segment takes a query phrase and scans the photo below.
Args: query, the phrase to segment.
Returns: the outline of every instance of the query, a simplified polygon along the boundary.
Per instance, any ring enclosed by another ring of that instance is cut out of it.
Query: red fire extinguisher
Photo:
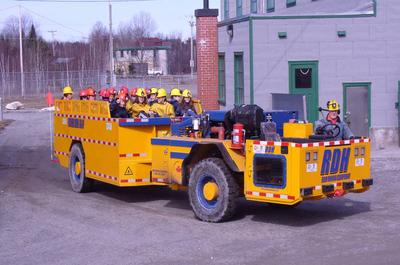
[[[233,125],[232,138],[231,148],[238,149],[242,149],[244,146],[245,138],[245,134],[244,125],[240,123],[237,123]]]

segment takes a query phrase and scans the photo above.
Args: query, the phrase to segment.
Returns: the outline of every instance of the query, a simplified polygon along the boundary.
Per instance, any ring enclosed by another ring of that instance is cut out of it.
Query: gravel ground
[[[49,113],[41,112],[5,113],[5,118],[15,120],[6,129],[0,132],[0,264],[7,264],[255,264],[400,264],[400,253],[398,243],[400,239],[400,206],[398,192],[399,188],[400,152],[398,148],[373,152],[372,173],[376,183],[369,192],[358,194],[351,194],[345,197],[313,202],[306,202],[293,209],[280,209],[262,204],[240,200],[237,218],[229,222],[217,224],[204,223],[195,219],[189,205],[186,193],[170,191],[166,188],[118,188],[99,183],[94,193],[78,194],[71,191],[66,169],[50,161],[49,140]]]

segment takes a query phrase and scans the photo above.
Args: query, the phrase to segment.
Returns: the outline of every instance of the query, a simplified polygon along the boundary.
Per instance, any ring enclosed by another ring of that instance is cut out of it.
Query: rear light
[[[360,149],[356,148],[354,150],[354,155],[357,156],[358,156],[359,152],[359,150]]]
[[[360,154],[363,156],[365,153],[365,147],[362,147],[360,150]]]
[[[352,181],[350,182],[343,182],[343,189],[346,190],[353,189],[354,187],[354,182]]]
[[[311,156],[310,152],[307,152],[306,155],[306,161],[310,161],[311,157]]]
[[[373,185],[373,179],[363,179],[362,181],[362,185],[363,187],[367,187]]]
[[[313,155],[313,160],[317,161],[318,159],[318,152],[314,152]]]

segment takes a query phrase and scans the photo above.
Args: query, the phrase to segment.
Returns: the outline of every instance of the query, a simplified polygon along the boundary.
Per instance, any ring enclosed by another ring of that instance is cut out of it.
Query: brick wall
[[[218,51],[217,28],[217,16],[199,16],[196,21],[197,59],[198,96],[198,97],[202,102],[203,108],[207,110],[212,110],[219,109],[218,98]]]

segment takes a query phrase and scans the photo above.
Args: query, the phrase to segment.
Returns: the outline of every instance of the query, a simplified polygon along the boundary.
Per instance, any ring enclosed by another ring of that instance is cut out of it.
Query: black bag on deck
[[[246,132],[246,139],[257,137],[260,137],[261,133],[260,132],[260,125],[264,120],[264,112],[262,108],[257,105],[242,105],[240,106],[236,106],[231,110],[226,113],[224,119],[224,123],[227,137],[230,137],[233,127],[234,123],[239,123],[243,124]]]

